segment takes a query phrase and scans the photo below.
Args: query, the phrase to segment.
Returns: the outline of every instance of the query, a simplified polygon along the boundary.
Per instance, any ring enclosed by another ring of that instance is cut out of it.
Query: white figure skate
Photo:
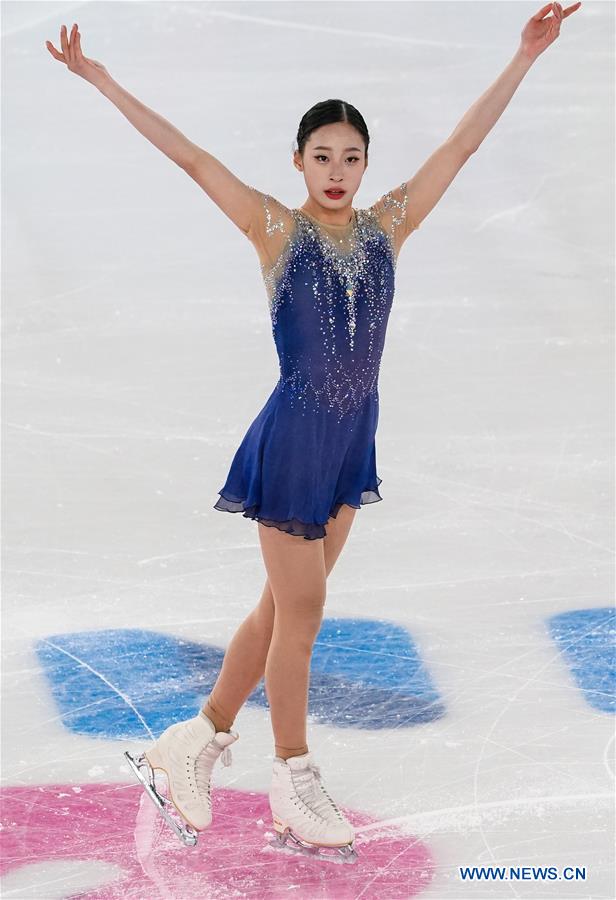
[[[224,766],[232,765],[231,745],[240,737],[237,732],[217,732],[209,718],[201,710],[196,717],[169,726],[149,749],[137,757],[133,757],[127,750],[124,755],[137,778],[164,819],[184,844],[194,846],[197,842],[197,833],[207,828],[212,822],[211,775],[214,764],[220,755]],[[155,782],[155,770],[162,770],[166,776],[169,798],[161,794]],[[166,808],[170,801],[187,825],[178,823]],[[140,770],[143,766],[147,769],[147,779]]]
[[[307,754],[288,758],[286,762],[281,757],[275,757],[273,765],[273,776],[269,798],[276,836],[269,844],[276,848],[334,862],[356,862],[358,858],[353,846],[355,835],[353,827],[339,810],[323,786],[319,766],[314,763],[310,750]]]

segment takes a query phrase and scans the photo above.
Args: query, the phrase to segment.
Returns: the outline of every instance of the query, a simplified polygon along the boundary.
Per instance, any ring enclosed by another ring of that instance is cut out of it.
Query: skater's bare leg
[[[203,708],[203,712],[209,717],[218,731],[226,731],[230,729],[239,710],[261,680],[263,676],[274,623],[274,603],[269,581],[266,580],[260,602],[239,626],[226,650],[221,669],[216,682]]]
[[[311,541],[259,524],[259,533],[264,561],[274,597],[275,609],[274,627],[265,669],[265,684],[270,707],[276,754],[282,758],[307,752],[306,737],[306,724],[309,672],[312,649],[321,624],[326,594],[326,574],[322,539]]]
[[[226,731],[230,729],[238,712],[264,676],[267,657],[273,632],[275,609],[273,594],[268,578],[265,583],[260,602],[239,627],[227,648],[219,676],[202,710],[211,719],[218,731]],[[308,542],[294,535],[295,542],[322,544],[325,562],[326,575],[330,574],[345,544],[356,512],[355,508],[344,504],[335,518],[331,518],[327,524],[327,536],[321,541]],[[287,756],[295,754],[286,751]]]
[[[326,595],[326,581],[348,535],[356,510],[346,504],[340,510],[336,519],[330,519],[327,526],[328,535],[325,539],[311,541],[259,524],[259,534],[263,556],[274,599],[275,614],[273,631],[265,668],[265,680],[273,727],[276,755],[284,759],[307,752],[306,725],[310,663],[314,642],[321,626]],[[328,567],[325,560],[326,549],[328,556]]]
[[[323,540],[324,553],[326,573],[329,576],[345,544],[355,517],[357,509],[347,504],[341,506],[336,518],[332,517],[328,520],[326,527],[327,534]]]

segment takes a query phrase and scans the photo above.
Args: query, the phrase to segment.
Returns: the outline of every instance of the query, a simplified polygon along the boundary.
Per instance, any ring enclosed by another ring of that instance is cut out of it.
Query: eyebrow
[[[332,150],[333,148],[319,145],[321,146],[314,147],[313,149],[315,150],[319,149]],[[344,152],[351,150],[353,150],[361,152],[361,148],[355,147],[347,147]]]

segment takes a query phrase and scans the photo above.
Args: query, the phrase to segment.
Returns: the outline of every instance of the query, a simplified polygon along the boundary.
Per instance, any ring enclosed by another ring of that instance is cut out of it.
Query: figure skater
[[[579,1],[564,10],[559,3],[547,3],[525,24],[517,52],[491,87],[473,104],[450,135],[411,178],[382,195],[372,206],[360,210],[352,205],[368,164],[369,133],[363,117],[352,104],[336,98],[317,103],[301,117],[292,163],[304,179],[309,197],[295,209],[239,180],[221,162],[123,89],[99,62],[83,57],[77,23],[60,33],[61,52],[46,42],[51,55],[98,88],[137,129],[193,179],[254,245],[264,278],[281,377],[239,445],[214,508],[256,520],[267,578],[258,604],[237,630],[226,651],[220,673],[202,709],[194,718],[171,725],[137,760],[125,754],[152,800],[181,839],[190,844],[212,822],[211,775],[216,759],[231,763],[230,745],[240,737],[231,727],[239,710],[264,676],[275,744],[270,800],[277,845],[295,852],[328,854],[339,861],[355,861],[354,828],[327,793],[306,737],[310,657],[322,621],[328,577],[345,544],[358,508],[381,499],[376,468],[375,440],[379,411],[378,375],[394,290],[394,275],[401,247],[433,208],[500,117],[533,61],[558,38],[562,21],[580,7]],[[154,771],[165,771],[172,803],[186,824],[180,826],[165,808],[169,801],[156,791]]]

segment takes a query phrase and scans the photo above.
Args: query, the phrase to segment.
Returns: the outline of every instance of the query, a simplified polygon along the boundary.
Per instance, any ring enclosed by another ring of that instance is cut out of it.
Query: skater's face
[[[294,165],[298,170],[303,172],[306,185],[311,198],[323,208],[332,211],[351,207],[353,197],[357,191],[368,163],[363,139],[357,130],[348,123],[333,123],[321,127],[312,132],[304,147],[303,157],[296,150],[294,154]],[[345,192],[338,198],[329,196],[325,191],[337,187]]]

